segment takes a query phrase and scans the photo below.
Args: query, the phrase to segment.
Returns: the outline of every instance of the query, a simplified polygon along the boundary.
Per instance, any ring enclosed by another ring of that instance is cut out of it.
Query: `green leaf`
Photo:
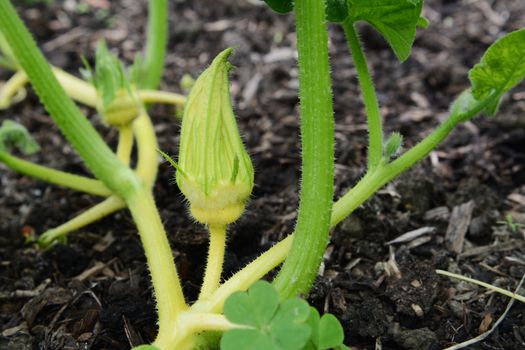
[[[274,345],[269,337],[262,333],[258,330],[252,329],[234,329],[225,333],[221,339],[220,346],[220,350],[235,350],[239,349],[252,350],[279,350]]]
[[[0,128],[0,151],[7,151],[7,147],[10,145],[17,147],[22,153],[27,154],[34,154],[39,150],[39,146],[29,133],[25,127],[15,122],[9,120],[5,120]]]
[[[310,306],[310,314],[307,322],[311,330],[311,337],[309,345],[307,349],[317,350],[336,349],[345,347],[343,343],[344,337],[343,329],[336,317],[331,314],[326,314],[321,317],[316,309]]]
[[[309,316],[309,307],[306,302],[298,298],[294,298],[279,302],[278,295],[272,285],[264,281],[258,281],[246,292],[235,293],[226,300],[223,313],[230,322],[247,327],[246,329],[234,329],[226,332],[221,340],[221,349],[226,350],[302,350],[310,337],[311,331],[306,322]]]
[[[348,0],[348,9],[350,14],[349,18],[353,21],[366,21],[377,29],[389,43],[398,59],[402,61],[406,60],[410,54],[416,33],[416,28],[421,22],[420,17],[423,4],[423,0]]]
[[[476,100],[481,101],[488,97],[494,93],[498,97],[495,102],[489,105],[486,110],[487,114],[492,115],[497,111],[500,99],[504,94],[522,81],[525,77],[525,29],[521,29],[510,33],[499,39],[489,47],[479,62],[469,71],[469,76],[472,86],[472,94]]]
[[[331,22],[343,22],[349,15],[347,3],[347,0],[326,0],[326,19]]]
[[[321,350],[334,348],[335,347],[341,345],[344,339],[344,334],[343,329],[340,323],[334,315],[330,314],[325,314],[320,318],[319,329],[319,349]]]
[[[293,10],[294,4],[293,0],[264,0],[269,7],[276,12],[281,14],[285,14]]]
[[[304,300],[297,298],[293,298],[282,302],[277,313],[274,318],[270,329],[274,339],[274,343],[278,344],[280,349],[302,349],[309,339],[311,334],[311,330],[305,322],[307,321],[309,314],[309,306]]]
[[[278,294],[268,282],[262,281],[258,281],[246,292],[238,292],[233,294],[226,300],[224,308],[224,314],[230,321],[234,323],[256,327],[262,327],[270,324],[279,306],[279,301]]]

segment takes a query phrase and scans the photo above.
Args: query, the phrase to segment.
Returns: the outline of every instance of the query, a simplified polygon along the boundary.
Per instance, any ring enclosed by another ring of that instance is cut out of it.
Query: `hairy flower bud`
[[[253,188],[254,174],[251,160],[243,145],[232,108],[229,87],[228,75],[231,65],[228,61],[233,49],[227,49],[219,54],[208,68],[199,76],[188,97],[183,116],[179,155],[179,160],[176,178],[179,188],[189,201],[191,213],[199,222],[210,225],[226,225],[236,220],[242,213]]]
[[[97,110],[102,117],[104,122],[112,126],[122,126],[131,123],[139,114],[142,108],[142,106],[139,100],[134,93],[125,89],[120,89],[115,94],[110,102],[106,104],[104,103],[104,99],[100,97],[97,104]]]

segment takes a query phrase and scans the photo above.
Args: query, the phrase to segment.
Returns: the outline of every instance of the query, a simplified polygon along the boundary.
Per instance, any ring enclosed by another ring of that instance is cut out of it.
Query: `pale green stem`
[[[154,345],[162,349],[170,349],[176,338],[177,334],[174,330],[176,326],[177,315],[187,309],[183,293],[175,266],[170,245],[150,189],[151,184],[143,184],[141,189],[135,192],[126,201],[139,232],[151,274],[157,306],[159,331]]]
[[[20,70],[15,73],[0,89],[0,110],[9,108],[12,104],[20,101],[25,97],[26,93],[24,88],[28,81],[28,78],[24,71]]]
[[[70,97],[79,102],[89,107],[96,108],[98,97],[97,92],[93,85],[62,70],[56,67],[52,67],[54,74],[58,81],[65,90]]]
[[[9,153],[0,151],[0,162],[5,164],[10,168],[22,174],[26,175],[51,183],[83,192],[99,196],[109,196],[113,193],[100,181],[81,176],[68,173],[42,166],[26,161],[11,155]]]
[[[209,297],[218,287],[222,273],[226,242],[226,226],[221,226],[209,225],[209,249],[205,272],[198,300],[203,300]]]
[[[140,99],[145,103],[153,103],[170,104],[179,106],[183,106],[186,101],[186,97],[182,95],[175,93],[163,91],[151,90],[140,90],[138,93]]]
[[[225,331],[236,328],[244,328],[243,326],[237,325],[228,321],[224,315],[213,313],[201,313],[191,311],[182,313],[179,317],[179,322],[185,329],[189,333],[196,333],[202,331]]]
[[[199,333],[206,332],[224,332],[232,329],[241,328],[246,328],[245,326],[233,324],[227,320],[225,316],[214,313],[199,313],[191,311],[180,313],[177,319],[177,325],[172,332],[177,334],[173,343],[161,350],[187,350],[202,349],[201,344],[199,344]]]
[[[38,244],[43,247],[47,247],[54,242],[70,233],[99,220],[125,207],[123,200],[116,196],[110,196],[102,202],[96,205],[63,224],[57,227],[44,232],[38,239]]]
[[[192,306],[192,310],[202,312],[221,313],[223,308],[224,301],[234,292],[247,290],[253,283],[260,279],[277,266],[285,259],[292,245],[293,236],[291,235],[286,238],[275,245],[256,259],[235,274],[225,282],[206,300],[202,300],[198,301]]]
[[[150,118],[146,110],[142,109],[141,113],[134,121],[132,127],[136,140],[138,152],[137,165],[136,174],[147,184],[151,187],[154,185],[158,170],[157,140],[154,128]]]
[[[119,128],[119,140],[116,153],[119,160],[124,164],[128,166],[130,165],[131,154],[133,145],[134,138],[133,140],[133,130],[131,125],[125,125],[120,127]]]

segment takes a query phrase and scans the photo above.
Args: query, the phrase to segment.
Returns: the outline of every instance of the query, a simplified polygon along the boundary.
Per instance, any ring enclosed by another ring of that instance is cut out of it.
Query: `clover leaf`
[[[235,293],[226,300],[224,308],[224,313],[227,319],[239,327],[226,332],[222,337],[220,345],[221,350],[326,350],[330,349],[343,350],[350,349],[343,344],[344,336],[343,328],[335,316],[327,313],[321,317],[315,308],[311,307],[303,300],[299,298],[295,298],[279,301],[279,297],[272,285],[264,281],[258,281],[248,291]]]
[[[9,120],[5,120],[0,128],[0,152],[7,151],[7,147],[10,145],[17,147],[22,153],[27,154],[31,154],[35,153],[39,150],[39,146],[29,133],[25,127],[15,122]]]
[[[306,348],[308,350],[349,349],[343,344],[344,336],[343,328],[335,316],[331,314],[324,314],[321,318],[316,308],[310,307],[310,315],[307,321],[312,333],[310,340]]]
[[[224,313],[228,321],[247,328],[234,329],[225,333],[221,340],[221,349],[226,350],[298,350],[303,349],[312,334],[310,328],[306,323],[310,313],[309,305],[298,297],[279,302],[279,297],[276,291],[268,282],[258,281],[246,292],[238,292],[231,295],[226,301],[224,307]]]
[[[479,63],[474,66],[469,72],[469,76],[472,86],[472,95],[476,100],[481,101],[493,94],[496,94],[497,98],[493,103],[489,105],[485,111],[489,115],[494,115],[497,111],[500,100],[504,93],[511,89],[519,83],[525,78],[525,29],[521,29],[510,33],[504,36],[491,45],[484,54]]]
[[[352,22],[359,21],[366,21],[382,34],[392,48],[397,58],[401,61],[406,60],[410,54],[413,43],[415,39],[416,31],[416,26],[425,26],[427,23],[420,17],[423,4],[423,0],[347,0],[347,4],[349,13],[349,18]]]

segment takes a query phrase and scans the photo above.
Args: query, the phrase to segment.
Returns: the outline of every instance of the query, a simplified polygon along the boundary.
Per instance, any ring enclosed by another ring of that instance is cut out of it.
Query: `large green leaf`
[[[406,60],[410,54],[416,33],[416,28],[420,22],[420,17],[423,4],[423,0],[348,0],[347,3],[351,21],[366,21],[378,30],[387,41],[400,61]]]
[[[500,97],[506,92],[521,82],[525,77],[525,29],[521,29],[510,33],[504,36],[491,45],[485,53],[478,64],[473,67],[469,73],[469,78],[472,85],[472,94],[476,100],[480,101],[495,93],[499,98],[487,108],[488,115],[496,112]]]

